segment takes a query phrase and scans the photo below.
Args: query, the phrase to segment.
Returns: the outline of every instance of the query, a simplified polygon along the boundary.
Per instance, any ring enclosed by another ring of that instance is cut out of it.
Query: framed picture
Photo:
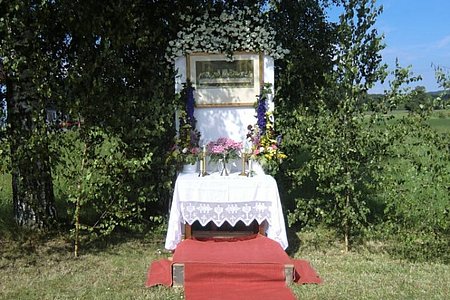
[[[200,53],[198,54],[192,54],[187,57],[187,78],[189,78],[195,88],[195,98],[197,107],[218,106],[251,106],[256,102],[256,98],[260,93],[260,88],[263,82],[262,59],[262,55],[255,53],[245,53],[233,55],[233,60],[229,60],[225,55],[219,54],[210,54]]]

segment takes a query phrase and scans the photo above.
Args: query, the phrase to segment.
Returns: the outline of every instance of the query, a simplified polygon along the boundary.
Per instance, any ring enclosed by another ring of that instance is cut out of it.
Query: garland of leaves
[[[173,61],[177,57],[196,52],[213,53],[226,53],[230,59],[234,53],[239,51],[248,52],[261,52],[276,59],[283,58],[289,51],[276,44],[275,39],[276,32],[270,24],[267,13],[262,12],[257,6],[251,8],[246,6],[242,9],[237,9],[230,12],[225,11],[219,12],[213,8],[205,13],[200,17],[193,17],[189,15],[180,15],[181,20],[185,21],[188,25],[178,32],[175,40],[170,41],[167,49],[166,58],[169,61]]]

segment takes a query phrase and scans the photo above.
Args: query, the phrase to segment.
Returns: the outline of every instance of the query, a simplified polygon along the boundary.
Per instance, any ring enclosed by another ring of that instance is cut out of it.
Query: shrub
[[[383,183],[379,196],[385,206],[385,221],[382,228],[388,238],[392,238],[397,241],[396,252],[410,258],[419,259],[440,259],[449,260],[448,250],[450,243],[450,198],[449,193],[450,169],[449,134],[436,132],[426,124],[426,120],[413,114],[391,124],[391,130],[405,133],[402,139],[396,140],[389,148],[389,156],[384,162],[382,175]]]

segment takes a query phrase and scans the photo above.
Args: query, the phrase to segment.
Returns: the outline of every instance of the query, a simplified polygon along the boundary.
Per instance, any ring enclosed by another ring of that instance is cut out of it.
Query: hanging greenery
[[[275,42],[276,31],[270,24],[267,13],[263,12],[257,7],[248,7],[246,6],[242,9],[236,9],[230,12],[225,11],[219,12],[213,8],[206,12],[200,17],[194,17],[190,15],[181,15],[180,19],[188,24],[177,33],[177,38],[169,42],[166,57],[168,61],[172,61],[177,57],[196,52],[213,53],[226,53],[230,59],[233,53],[241,51],[246,52],[260,52],[278,59],[290,52]]]

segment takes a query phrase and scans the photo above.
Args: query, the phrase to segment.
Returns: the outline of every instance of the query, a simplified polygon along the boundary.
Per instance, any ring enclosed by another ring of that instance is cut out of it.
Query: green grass
[[[147,269],[152,260],[166,257],[170,254],[163,251],[163,237],[154,235],[130,238],[124,236],[115,242],[85,249],[81,257],[75,259],[71,254],[71,244],[60,236],[42,240],[28,239],[9,241],[0,248],[0,299],[184,299],[183,290],[179,288],[154,287],[149,289],[144,287]],[[320,285],[292,285],[291,287],[298,299],[449,299],[450,266],[441,264],[417,263],[394,259],[383,253],[371,253],[368,246],[349,253],[340,252],[341,245],[336,242],[325,243],[316,241],[307,234],[296,234],[303,242],[302,247],[290,256],[309,260],[325,282]],[[320,231],[315,236],[321,235]]]
[[[333,251],[310,253],[299,257],[308,259],[325,282],[321,285],[317,286],[312,285],[294,286],[293,290],[299,299],[450,299],[450,293],[450,266],[437,264],[423,263],[413,263],[405,261],[392,259],[387,255],[356,252],[345,254]]]
[[[440,111],[435,111],[432,115],[429,120],[429,123],[432,127],[441,132],[445,132],[450,133],[450,110],[444,110]]]
[[[450,110],[446,109],[448,110],[437,110],[433,111],[429,117],[428,122],[432,128],[433,128],[440,132],[445,132],[450,133]],[[405,110],[395,110],[391,112],[390,111],[389,115],[393,115],[397,118],[406,117],[409,113],[409,112]]]
[[[0,240],[3,233],[10,231],[8,230],[12,225],[12,189],[11,176],[8,174],[0,174]]]
[[[168,255],[161,254],[160,245],[162,241],[155,242],[146,238],[124,241],[116,245],[112,244],[101,248],[92,248],[77,259],[71,255],[71,245],[64,238],[58,237],[38,244],[31,241],[11,242],[1,250],[0,271],[0,299],[181,299],[183,294],[183,290],[160,287],[149,289],[144,287],[147,269],[151,261]]]

